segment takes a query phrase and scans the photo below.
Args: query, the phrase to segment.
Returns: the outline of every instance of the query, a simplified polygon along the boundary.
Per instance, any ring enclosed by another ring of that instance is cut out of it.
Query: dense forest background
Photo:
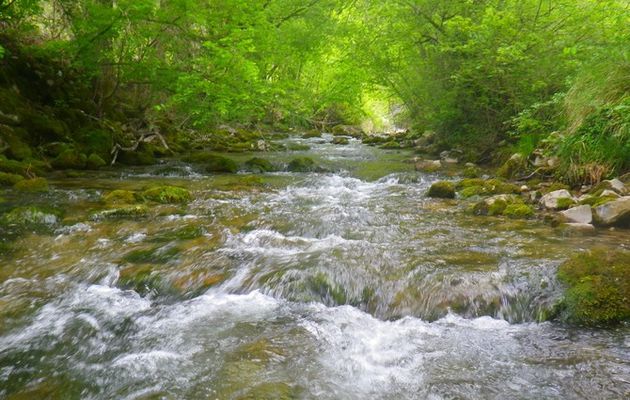
[[[161,132],[174,149],[187,146],[184,139],[228,128],[262,131],[328,129],[339,124],[360,125],[372,133],[399,127],[420,138],[432,137],[435,151],[461,147],[469,160],[500,163],[516,151],[528,157],[535,151],[558,159],[557,173],[570,184],[593,182],[630,169],[630,2],[623,0],[247,0],[0,0],[0,126],[14,127],[0,130],[5,144],[0,146],[8,157],[22,161],[59,152],[50,143],[70,143],[109,163],[112,145],[131,146],[141,132]]]

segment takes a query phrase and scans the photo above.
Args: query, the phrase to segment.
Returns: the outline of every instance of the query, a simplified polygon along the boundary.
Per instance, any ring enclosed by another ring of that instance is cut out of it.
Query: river
[[[287,141],[310,146],[310,150],[261,154],[279,165],[298,155],[311,157],[329,172],[219,175],[206,175],[200,167],[173,160],[158,165],[52,179],[54,190],[45,194],[21,195],[7,191],[0,212],[19,204],[37,204],[64,209],[64,216],[49,214],[45,229],[16,236],[10,251],[0,257],[0,398],[101,399],[621,399],[630,396],[630,327],[603,330],[580,328],[544,321],[563,292],[554,275],[558,265],[576,251],[597,246],[630,247],[628,232],[601,230],[594,234],[565,232],[536,220],[520,221],[467,215],[465,202],[434,200],[423,196],[431,183],[444,176],[414,172],[408,152],[376,150],[352,139],[348,146],[334,146],[325,138]],[[188,206],[153,205],[149,217],[124,219],[94,218],[102,194],[117,188],[138,190],[155,183],[185,186],[195,198]],[[236,155],[243,161],[252,155]]]

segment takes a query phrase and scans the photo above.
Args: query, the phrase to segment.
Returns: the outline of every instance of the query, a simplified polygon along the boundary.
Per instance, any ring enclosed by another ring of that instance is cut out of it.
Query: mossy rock
[[[480,201],[475,204],[472,209],[472,214],[480,216],[499,216],[503,215],[512,217],[513,218],[521,218],[520,213],[527,213],[526,209],[519,206],[525,206],[522,199],[514,195],[509,195],[504,194],[500,195],[497,195]],[[533,213],[533,208],[528,207]],[[507,211],[510,215],[506,214]]]
[[[522,154],[516,153],[509,158],[497,171],[497,176],[507,179],[511,179],[520,173],[524,171],[527,166],[526,158]]]
[[[24,178],[24,177],[20,175],[11,173],[0,172],[0,186],[12,186],[25,179]]]
[[[107,165],[106,161],[97,154],[95,153],[91,153],[87,159],[86,165],[88,169],[95,170],[97,170]]]
[[[630,321],[630,287],[630,251],[624,250],[614,251],[602,248],[583,253],[577,254],[562,264],[558,270],[558,279],[568,286],[561,304],[563,311],[563,315],[566,320],[580,325],[593,326],[605,326]]]
[[[322,273],[319,273],[308,278],[307,283],[307,287],[314,295],[316,300],[332,306],[348,304],[347,301],[348,300],[346,291],[343,287],[336,285],[330,283],[326,275]]]
[[[24,206],[15,208],[0,217],[0,223],[1,225],[13,228],[19,231],[28,231],[28,230],[40,232],[49,230],[57,224],[61,218],[62,214],[59,210],[48,208],[33,206]]]
[[[457,183],[456,187],[462,197],[466,198],[471,197],[476,195],[485,196],[501,194],[516,194],[520,193],[520,188],[516,185],[504,181],[500,179],[490,179],[486,180],[477,178],[467,178]]]
[[[184,204],[189,203],[192,199],[192,194],[186,189],[173,186],[160,186],[146,189],[142,194],[145,199],[165,204]]]
[[[187,159],[192,161],[190,162],[202,163],[206,164],[206,171],[212,173],[237,173],[239,168],[237,163],[233,160],[229,158],[217,155],[206,153],[199,153]]]
[[[534,209],[530,206],[526,204],[520,204],[516,203],[507,205],[502,214],[507,217],[514,219],[524,219],[531,218],[535,214]]]
[[[479,178],[481,175],[481,171],[478,167],[474,166],[467,166],[462,173],[462,175],[466,178]]]
[[[432,184],[427,194],[428,197],[437,198],[442,198],[451,199],[455,198],[455,185],[451,182],[443,181],[439,181]]]
[[[131,191],[118,189],[110,192],[102,197],[103,202],[109,205],[130,205],[142,200],[141,196]]]
[[[122,164],[127,165],[153,165],[157,162],[155,155],[150,147],[145,145],[141,145],[134,151],[120,151],[118,155],[117,161]]]
[[[49,190],[49,186],[46,178],[39,178],[27,179],[17,182],[13,187],[17,190],[31,192],[44,192]]]
[[[321,138],[323,133],[317,130],[311,130],[306,132],[302,135],[302,138],[306,139],[313,138]]]
[[[310,158],[306,157],[300,157],[292,160],[288,165],[287,169],[291,172],[317,172],[318,168],[315,161]]]
[[[87,161],[87,156],[75,149],[66,149],[54,159],[52,160],[51,164],[54,168],[59,169],[81,169],[85,168]]]
[[[332,141],[332,144],[339,145],[347,145],[349,144],[349,140],[347,138],[343,137],[334,137]]]
[[[78,139],[82,144],[82,148],[88,153],[97,155],[100,158],[104,160],[108,158],[114,145],[112,133],[105,130],[95,129],[83,130],[79,135]]]
[[[249,160],[245,163],[246,168],[250,171],[256,173],[260,173],[271,172],[275,169],[273,165],[266,159],[256,157]]]

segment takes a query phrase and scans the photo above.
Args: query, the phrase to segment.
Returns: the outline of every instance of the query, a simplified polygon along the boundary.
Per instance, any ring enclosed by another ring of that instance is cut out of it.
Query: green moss
[[[318,169],[315,162],[311,158],[305,157],[299,157],[292,160],[288,165],[287,170],[293,172],[316,172]]]
[[[24,177],[20,175],[11,173],[0,172],[0,186],[12,186],[21,181],[24,180]]]
[[[23,176],[26,175],[29,168],[28,163],[18,161],[14,160],[10,160],[0,154],[0,172],[2,172],[14,174],[18,174]]]
[[[75,149],[67,149],[57,156],[50,164],[55,168],[60,169],[81,169],[85,168],[87,160],[86,156]]]
[[[107,194],[102,197],[102,201],[109,205],[126,204],[133,204],[142,199],[141,197],[135,193],[131,191],[125,190],[115,190]]]
[[[534,211],[532,207],[528,205],[524,204],[509,204],[504,210],[502,214],[510,218],[517,219],[523,219],[532,217],[534,215]]]
[[[609,249],[594,249],[594,250],[576,255],[561,265],[558,270],[558,278],[568,286],[562,302],[564,318],[571,322],[583,325],[595,326],[608,325],[630,320],[630,278],[630,252],[625,250],[613,251]]]
[[[453,183],[445,181],[439,181],[432,184],[427,194],[428,197],[437,198],[446,198],[450,199],[455,198],[455,187]]]
[[[497,171],[497,176],[507,179],[510,179],[514,177],[525,169],[527,165],[525,157],[520,154],[515,154],[502,165]]]
[[[462,174],[465,178],[477,178],[481,175],[481,171],[478,167],[474,166],[470,166],[465,168]]]
[[[145,199],[165,204],[186,204],[192,200],[192,194],[186,189],[173,186],[159,186],[145,190],[142,194]]]
[[[44,178],[34,178],[32,179],[22,180],[16,183],[14,187],[16,190],[32,192],[44,192],[49,190],[48,181]]]
[[[482,186],[469,186],[471,187],[467,187],[459,192],[460,196],[463,198],[469,198],[478,195],[482,195],[486,193],[484,187]]]
[[[0,135],[4,140],[8,146],[7,150],[10,157],[19,160],[23,160],[31,158],[33,154],[31,149],[17,134],[13,133],[13,130],[7,129],[2,129],[2,125],[0,125]],[[6,131],[3,135],[3,131]],[[18,130],[16,127],[16,131]]]
[[[503,214],[506,209],[508,205],[507,201],[506,201],[502,199],[498,199],[488,205],[488,211],[487,215],[492,216],[498,216]]]
[[[570,198],[559,198],[557,201],[557,210],[564,210],[568,209],[572,207],[576,204],[574,200]]]
[[[252,158],[245,163],[246,168],[250,171],[255,173],[259,173],[270,172],[274,170],[274,167],[269,161],[262,158]]]
[[[96,170],[101,168],[104,167],[107,163],[97,154],[96,153],[92,153],[88,158],[86,164],[88,169]]]

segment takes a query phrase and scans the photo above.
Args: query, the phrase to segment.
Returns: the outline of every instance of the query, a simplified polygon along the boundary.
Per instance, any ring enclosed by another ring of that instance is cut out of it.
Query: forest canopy
[[[630,169],[630,59],[630,2],[623,0],[282,0],[0,0],[0,55],[6,64],[17,54],[49,60],[74,77],[75,98],[53,99],[57,107],[88,103],[86,112],[96,118],[119,119],[131,115],[201,132],[227,124],[269,129],[327,128],[339,123],[361,125],[377,132],[395,125],[418,133],[435,132],[443,149],[459,145],[487,162],[499,143],[507,155],[516,150],[526,155],[541,147],[562,159],[562,175],[575,182]],[[5,72],[4,84],[11,81]]]

